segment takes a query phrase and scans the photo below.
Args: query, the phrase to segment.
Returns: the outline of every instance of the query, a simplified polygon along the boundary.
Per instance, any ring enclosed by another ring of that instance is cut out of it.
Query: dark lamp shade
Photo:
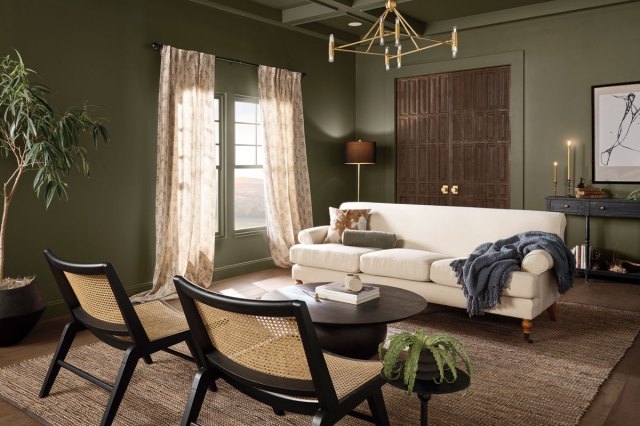
[[[345,164],[376,164],[376,142],[370,141],[350,141],[345,143],[344,148],[344,159]]]

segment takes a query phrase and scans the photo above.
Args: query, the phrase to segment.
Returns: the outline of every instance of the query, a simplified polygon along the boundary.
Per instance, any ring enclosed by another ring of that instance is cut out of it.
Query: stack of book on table
[[[600,199],[605,198],[603,189],[599,188],[590,187],[586,188],[576,188],[576,198],[593,199]]]
[[[591,252],[592,248],[590,246],[588,251],[586,244],[582,244],[574,247],[571,251],[574,256],[575,256],[576,260],[576,269],[585,269],[589,266],[587,262],[590,257]]]
[[[346,289],[342,283],[331,283],[320,286],[317,286],[315,290],[319,298],[353,304],[358,304],[375,299],[380,297],[379,288],[371,285],[364,285],[360,291],[356,292]]]

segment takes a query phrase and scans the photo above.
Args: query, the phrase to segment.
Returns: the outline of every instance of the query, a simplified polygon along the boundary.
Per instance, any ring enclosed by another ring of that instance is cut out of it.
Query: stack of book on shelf
[[[588,251],[586,244],[582,244],[574,247],[571,251],[574,255],[576,259],[576,269],[586,269],[588,266],[587,260],[590,259],[591,251],[591,246]]]
[[[587,188],[576,188],[576,198],[593,199],[600,199],[605,198],[604,194],[604,190],[600,188],[589,187]]]
[[[380,297],[379,288],[371,285],[363,285],[362,289],[357,292],[351,291],[345,288],[344,284],[340,283],[331,283],[320,286],[317,286],[315,290],[319,298],[353,304],[358,304],[375,299]]]

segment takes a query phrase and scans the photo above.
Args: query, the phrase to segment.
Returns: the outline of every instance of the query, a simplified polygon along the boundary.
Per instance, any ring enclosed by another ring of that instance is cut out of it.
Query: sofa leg
[[[530,335],[531,331],[533,325],[532,320],[524,319],[522,321],[522,328],[525,342],[531,343],[534,342],[530,339]]]
[[[301,280],[296,279],[295,281],[297,286],[298,285],[303,284],[303,281]]]
[[[547,308],[547,312],[551,320],[556,321],[558,320],[558,316],[557,307],[556,303],[553,303],[552,305]]]

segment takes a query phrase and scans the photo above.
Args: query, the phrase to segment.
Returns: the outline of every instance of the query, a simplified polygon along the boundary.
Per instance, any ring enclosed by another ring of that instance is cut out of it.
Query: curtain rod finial
[[[160,50],[162,49],[163,45],[157,42],[153,42],[151,45],[151,47],[155,50]]]

